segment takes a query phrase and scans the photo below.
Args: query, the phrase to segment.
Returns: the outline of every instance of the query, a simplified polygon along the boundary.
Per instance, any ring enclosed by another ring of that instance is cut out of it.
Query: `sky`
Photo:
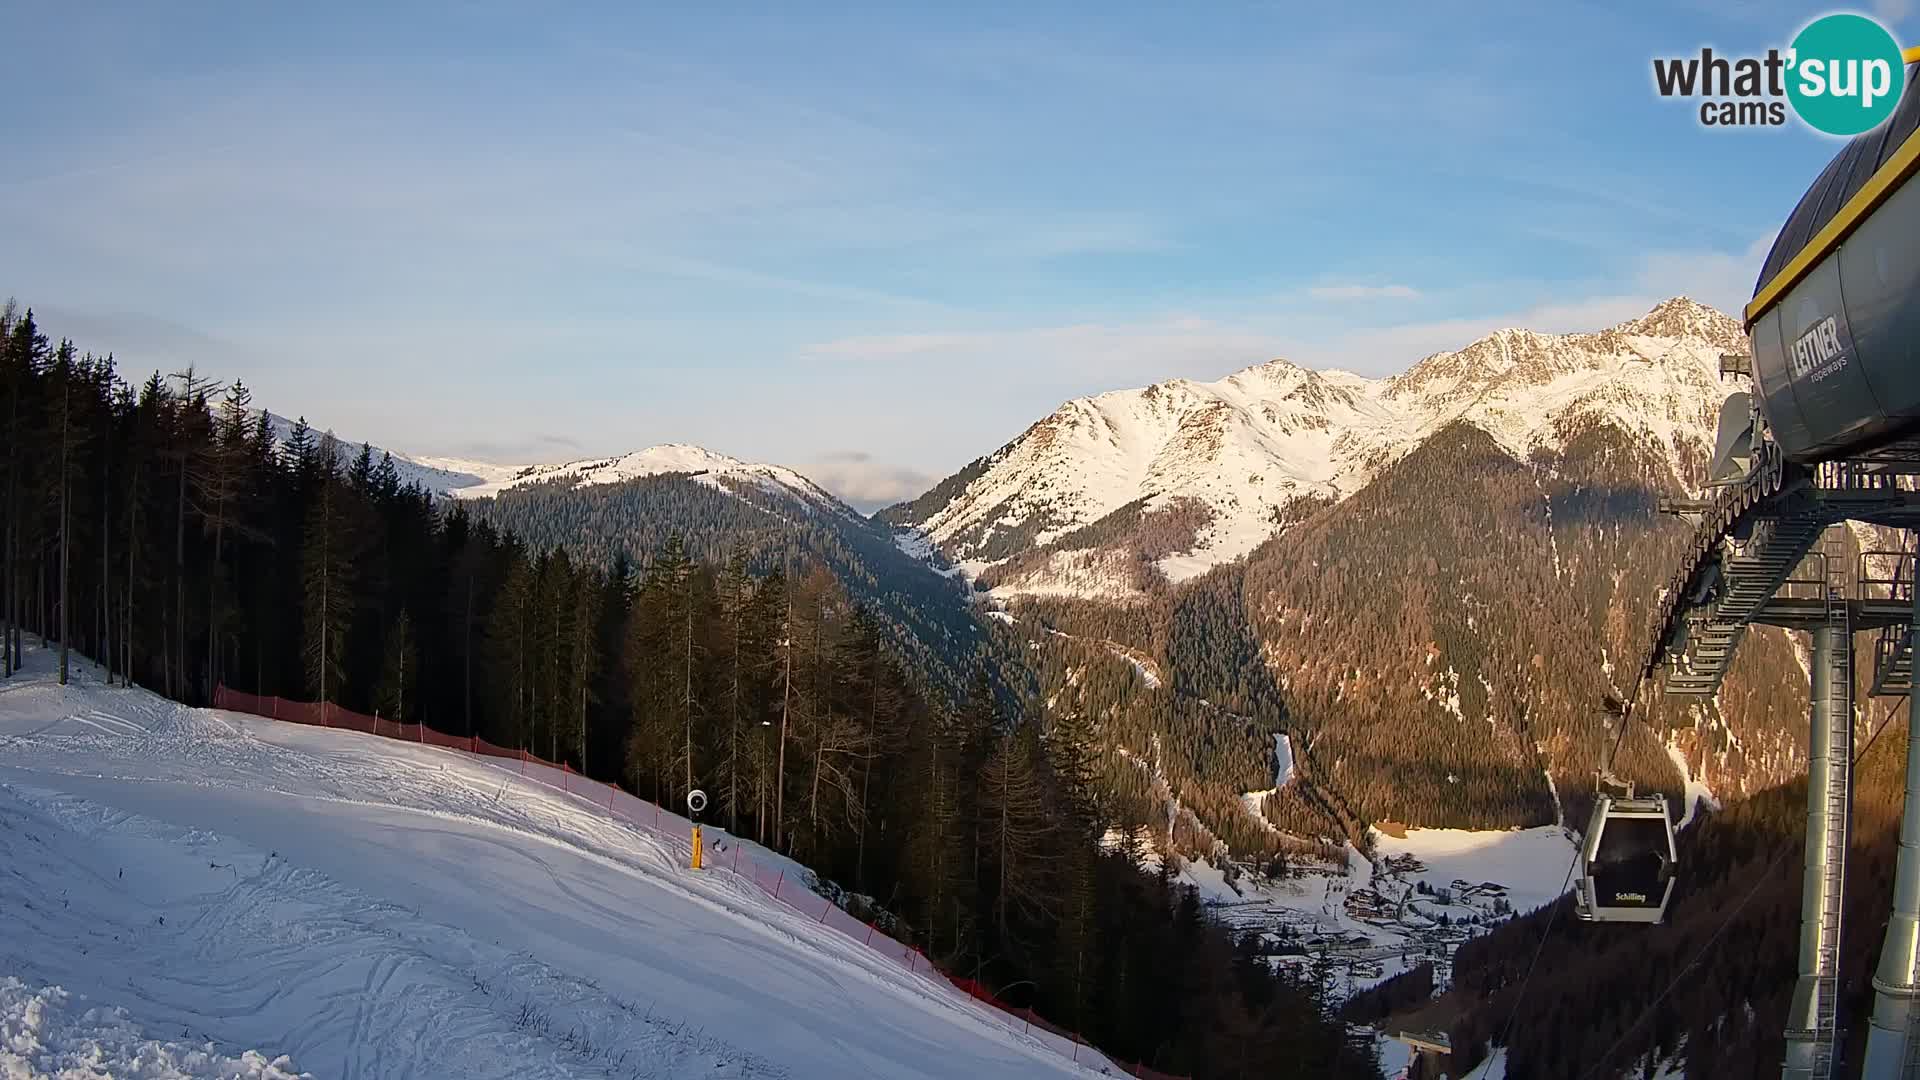
[[[1611,325],[1682,292],[1732,312],[1746,300],[1772,234],[1838,144],[1803,127],[1714,131],[1652,89],[1651,58],[1783,47],[1821,7],[1753,0],[1518,4],[1052,3],[933,5],[452,4],[74,4],[0,0],[8,42],[0,81],[0,292],[32,307],[50,333],[115,356],[132,379],[193,364],[216,379],[244,378],[260,405],[402,452],[516,463],[567,460],[676,441],[796,467],[865,508],[909,496],[1013,437],[1069,397],[1179,377],[1210,379],[1275,357],[1380,376],[1505,325],[1560,332]],[[1878,0],[1860,8],[1920,44],[1912,0]]]

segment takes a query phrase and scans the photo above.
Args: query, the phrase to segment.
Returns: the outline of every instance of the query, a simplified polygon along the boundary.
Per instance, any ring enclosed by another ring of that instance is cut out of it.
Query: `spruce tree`
[[[600,624],[605,587],[597,574],[585,570],[575,577],[570,603],[572,639],[569,644],[563,701],[572,711],[572,718],[578,726],[569,725],[572,748],[578,759],[581,773],[587,772],[589,706],[593,698],[593,684],[600,671]]]
[[[354,561],[351,502],[353,495],[337,477],[332,436],[326,436],[319,442],[321,468],[304,532],[302,581],[304,594],[305,658],[308,685],[324,707],[340,694],[346,671],[347,637],[353,625]]]
[[[506,571],[488,617],[489,668],[492,673],[489,716],[493,720],[492,737],[502,744],[525,749],[531,737],[530,722],[531,675],[534,661],[531,652],[535,594],[534,573],[518,544],[508,547]]]

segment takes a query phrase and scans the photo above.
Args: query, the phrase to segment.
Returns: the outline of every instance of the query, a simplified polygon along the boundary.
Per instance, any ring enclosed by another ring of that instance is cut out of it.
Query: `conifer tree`
[[[489,715],[496,718],[493,734],[501,743],[524,749],[530,740],[531,657],[531,636],[535,595],[534,573],[521,549],[516,545],[508,547],[506,572],[488,618],[492,696]]]
[[[751,645],[748,627],[752,609],[753,591],[743,556],[737,550],[729,558],[722,581],[721,610],[726,624],[721,641],[722,671],[719,691],[721,715],[725,717],[724,750],[716,757],[715,785],[723,801],[729,831],[739,834],[739,815],[744,789],[742,781],[746,763],[746,733],[743,727],[752,690],[750,664],[746,651]]]
[[[333,439],[328,435],[319,442],[321,468],[306,524],[303,551],[303,573],[307,680],[323,707],[340,693],[345,675],[346,640],[353,623],[354,567],[352,536],[351,492],[338,479],[334,466]]]
[[[565,702],[572,708],[577,727],[572,727],[571,748],[578,757],[582,773],[587,770],[588,725],[593,683],[599,672],[599,634],[601,613],[606,587],[593,572],[583,572],[575,578],[571,599],[571,639],[565,683]]]
[[[1052,893],[1054,827],[1049,815],[1045,789],[1038,770],[1039,747],[1030,724],[994,739],[981,774],[978,841],[991,866],[993,915],[1002,943],[1012,943],[1014,916],[1029,919],[1049,912],[1055,902]]]

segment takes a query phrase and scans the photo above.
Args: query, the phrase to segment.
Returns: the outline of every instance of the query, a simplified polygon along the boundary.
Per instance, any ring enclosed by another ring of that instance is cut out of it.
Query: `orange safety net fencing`
[[[221,686],[214,693],[213,707],[299,724],[346,730],[469,754],[535,783],[576,797],[616,819],[653,832],[669,844],[690,853],[690,820],[611,784],[587,778],[564,763],[553,763],[520,749],[499,746],[476,736],[452,736],[419,724],[407,724],[355,712],[331,704],[302,702],[245,693]],[[787,867],[762,865],[738,842],[716,826],[704,826],[714,835],[703,865],[740,876],[810,920],[843,933],[908,971],[991,1006],[1002,1022],[1074,1061],[1095,1069],[1116,1068],[1143,1080],[1180,1080],[1184,1078],[1105,1058],[1079,1035],[1044,1019],[1030,1008],[1009,1006],[973,979],[951,975],[915,947],[907,945],[812,891],[804,882],[790,880]]]

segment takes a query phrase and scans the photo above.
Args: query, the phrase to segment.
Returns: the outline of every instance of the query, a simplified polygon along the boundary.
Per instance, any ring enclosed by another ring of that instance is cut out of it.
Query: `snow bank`
[[[35,988],[12,976],[0,977],[0,1075],[17,1080],[52,1076],[64,1080],[185,1080],[307,1080],[312,1074],[294,1072],[291,1060],[284,1056],[270,1060],[252,1049],[236,1057],[224,1056],[210,1043],[192,1045],[149,1038],[118,1008],[88,1007],[59,986]]]

